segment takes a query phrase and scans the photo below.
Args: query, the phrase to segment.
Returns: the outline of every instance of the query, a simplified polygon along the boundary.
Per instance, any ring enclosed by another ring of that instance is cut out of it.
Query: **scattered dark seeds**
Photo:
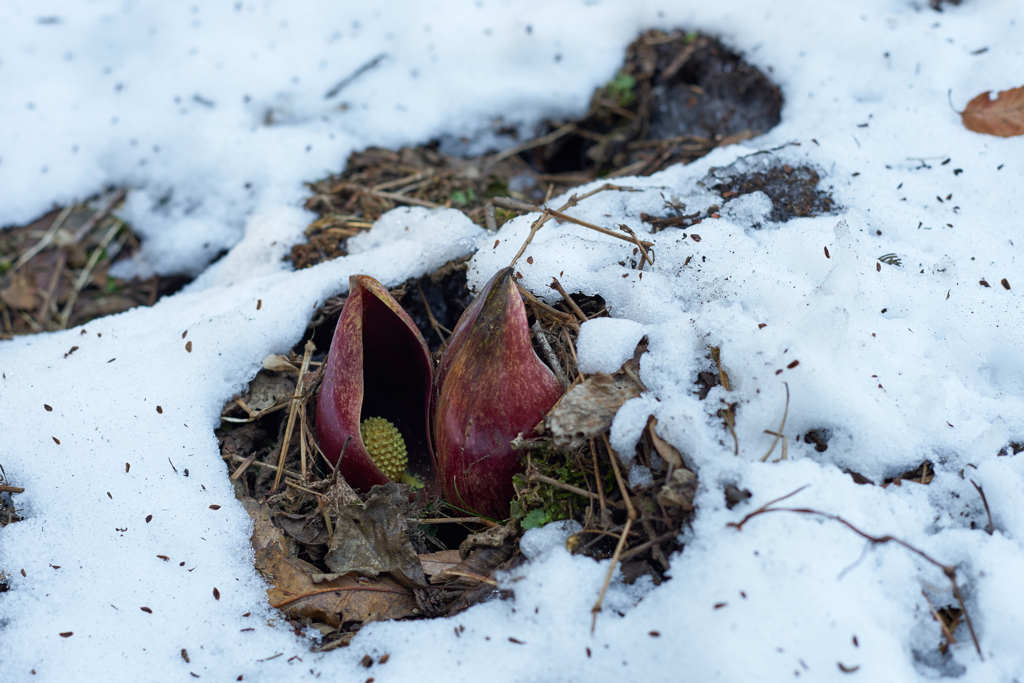
[[[43,404],[44,409],[48,412],[52,412],[53,408],[48,404]],[[1006,282],[1004,278],[1004,283]]]
[[[142,606],[141,605],[140,610],[148,614],[152,614],[152,609],[146,606]]]
[[[212,591],[213,596],[215,600],[219,600],[220,598],[220,592],[218,588],[214,587]]]
[[[192,349],[192,342],[188,341],[185,346],[185,350],[190,353],[191,353]]]

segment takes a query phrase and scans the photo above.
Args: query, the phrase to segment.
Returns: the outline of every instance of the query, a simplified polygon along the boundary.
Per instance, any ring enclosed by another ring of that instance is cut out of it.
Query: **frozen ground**
[[[792,2],[463,4],[390,3],[383,9],[275,2],[178,5],[11,1],[0,8],[0,122],[0,224],[16,223],[111,184],[131,188],[124,216],[149,240],[139,259],[125,269],[143,273],[201,267],[223,247],[232,250],[184,291],[154,306],[91,322],[81,329],[0,343],[0,465],[26,492],[16,498],[26,520],[0,531],[0,565],[12,584],[0,598],[0,676],[5,680],[304,680],[721,680],[1024,680],[1019,582],[1024,573],[1024,458],[996,455],[1009,441],[1024,441],[1024,338],[1020,308],[1024,138],[990,138],[964,130],[954,109],[980,92],[1022,85],[1024,33],[1016,0],[970,1],[939,14],[912,1]],[[663,211],[665,198],[701,210],[714,200],[702,181],[711,168],[778,144],[785,161],[816,165],[842,208],[834,215],[771,224],[764,198],[746,198],[698,226],[699,242],[675,229],[652,234],[658,261],[642,278],[621,266],[623,243],[566,225],[546,225],[520,264],[527,285],[543,296],[553,274],[571,291],[601,293],[614,316],[634,321],[585,335],[580,352],[594,368],[613,366],[639,330],[651,341],[640,372],[650,391],[623,407],[612,430],[613,444],[628,451],[650,413],[699,471],[698,513],[666,584],[615,585],[592,634],[589,613],[607,566],[563,551],[557,525],[530,532],[524,540],[531,562],[504,579],[517,598],[483,604],[451,620],[371,624],[346,649],[316,656],[266,604],[263,584],[251,566],[247,516],[232,494],[213,434],[221,405],[254,375],[263,357],[294,345],[314,308],[360,271],[393,285],[475,249],[471,278],[479,285],[519,247],[530,218],[510,222],[494,240],[454,214],[395,214],[363,241],[364,251],[302,272],[288,272],[279,258],[305,227],[302,183],[335,169],[355,147],[411,143],[446,132],[481,131],[497,118],[516,124],[583,109],[592,89],[612,76],[626,44],[643,28],[682,26],[714,33],[773,76],[785,93],[782,123],[767,135],[653,177],[622,181],[644,191],[600,193],[573,210],[581,218],[647,233],[639,213]],[[981,646],[981,658],[962,625],[947,657],[923,591],[937,607],[955,603],[940,570],[894,544],[873,547],[835,522],[784,513],[759,516],[740,531],[725,526],[766,501],[806,485],[790,503],[838,514],[869,533],[897,535],[956,570]],[[718,346],[735,387],[699,402],[690,389],[708,344]],[[931,485],[856,486],[845,469],[879,480],[918,466],[926,458],[936,465]],[[760,463],[785,406],[785,381],[790,389],[787,462]],[[720,401],[737,402],[739,455],[714,414]],[[721,491],[727,482],[752,491],[752,501],[728,511]],[[833,433],[823,454],[794,437],[816,427]],[[985,534],[986,517],[972,480],[985,489],[996,532]],[[368,62],[376,65],[327,98],[344,77]],[[368,671],[357,663],[365,653],[391,656]]]

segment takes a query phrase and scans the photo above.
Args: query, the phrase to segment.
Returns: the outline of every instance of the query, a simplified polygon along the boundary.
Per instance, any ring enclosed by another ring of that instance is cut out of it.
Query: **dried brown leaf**
[[[652,445],[665,462],[676,468],[683,467],[682,457],[677,449],[661,437],[656,431],[656,427],[658,423],[657,419],[650,415],[647,425],[648,432]]]
[[[964,126],[972,131],[1004,137],[1010,137],[1024,134],[1024,86],[1001,91],[995,99],[991,99],[991,91],[985,91],[970,100],[961,115]]]
[[[657,500],[663,507],[677,507],[685,511],[691,511],[695,508],[693,504],[697,487],[697,476],[691,471],[685,468],[678,468],[673,471],[672,476],[662,487],[657,495]]]
[[[334,573],[341,574],[355,572],[365,575],[375,575],[389,573],[411,585],[425,586],[427,582],[421,564],[408,538],[409,503],[407,490],[394,483],[373,488],[365,503],[339,505],[334,516],[334,530],[324,562]]]
[[[12,279],[9,285],[0,291],[0,299],[9,307],[16,310],[34,310],[38,305],[38,290],[24,273],[16,273]]]
[[[616,413],[627,400],[640,395],[641,389],[633,379],[624,374],[610,375],[598,372],[569,390],[549,412],[544,421],[545,428],[549,431],[556,445],[560,447],[578,447],[589,439],[599,435],[609,428]]]
[[[243,501],[255,525],[251,539],[255,554],[255,566],[270,583],[267,593],[271,605],[280,609],[291,618],[306,619],[338,627],[347,622],[362,622],[400,618],[416,614],[418,609],[416,600],[411,591],[390,577],[366,578],[352,573],[323,580],[316,567],[294,556],[290,550],[290,544],[282,532],[271,522],[269,508],[250,499]]]
[[[295,388],[295,380],[291,377],[260,372],[251,382],[248,389],[243,398],[249,408],[257,413],[272,407],[286,403],[292,398]]]
[[[441,575],[447,570],[455,567],[461,563],[461,557],[458,549],[451,549],[431,553],[427,553],[419,555],[420,562],[427,577],[432,580]]]

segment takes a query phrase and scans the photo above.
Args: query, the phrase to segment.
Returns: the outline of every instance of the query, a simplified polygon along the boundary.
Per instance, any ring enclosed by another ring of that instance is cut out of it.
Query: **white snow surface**
[[[922,0],[624,3],[224,3],[10,2],[0,7],[0,121],[0,225],[18,223],[112,185],[130,188],[123,216],[147,241],[125,273],[203,271],[188,288],[157,303],[67,331],[0,342],[0,459],[25,520],[0,530],[0,565],[12,589],[0,595],[0,678],[6,681],[131,680],[422,680],[875,681],[1024,679],[1019,581],[1024,574],[1024,456],[996,456],[1010,441],[1024,441],[1024,267],[1024,137],[1003,139],[966,131],[955,110],[979,92],[1023,85],[1024,33],[1017,0],[969,0],[936,13]],[[304,183],[337,170],[354,148],[415,143],[439,135],[482,137],[497,119],[516,126],[583,111],[592,89],[611,78],[629,41],[644,28],[680,26],[715,34],[777,80],[786,98],[781,123],[767,134],[648,178],[617,179],[638,192],[603,191],[570,209],[579,218],[614,228],[623,223],[654,244],[655,265],[632,269],[630,244],[566,223],[548,222],[517,264],[524,285],[551,301],[553,276],[569,291],[602,295],[615,322],[584,324],[579,353],[593,370],[618,367],[639,330],[649,342],[639,370],[647,391],[619,410],[610,437],[626,462],[649,415],[700,476],[696,513],[665,583],[614,581],[591,631],[591,613],[608,565],[567,553],[569,524],[532,531],[522,540],[529,561],[500,579],[516,597],[484,603],[450,619],[370,624],[344,649],[317,655],[266,602],[264,583],[252,567],[248,516],[234,497],[214,434],[222,404],[254,377],[264,357],[295,345],[314,309],[360,271],[393,286],[473,251],[471,283],[478,287],[519,249],[536,215],[514,219],[494,236],[451,210],[401,209],[387,215],[342,258],[296,273],[280,261],[307,223]],[[765,196],[747,196],[691,229],[653,232],[639,214],[665,215],[669,201],[692,213],[722,201],[711,189],[713,167],[764,163],[756,151],[779,147],[777,159],[817,168],[839,207],[834,214],[772,223]],[[780,511],[729,528],[758,506],[804,486],[788,503],[840,515],[870,534],[897,536],[956,570],[983,657],[962,623],[948,657],[936,651],[943,636],[928,607],[956,604],[942,571],[897,544],[873,546],[835,521]],[[698,399],[695,382],[715,345],[733,385]],[[927,460],[935,464],[931,485],[855,485],[849,470],[879,482]],[[787,459],[762,461],[786,412]],[[716,413],[725,403],[736,404],[735,442]],[[814,428],[832,434],[825,452],[798,438]],[[753,495],[729,510],[722,489],[730,483]],[[995,531],[987,535],[985,509],[973,483],[984,487]],[[331,97],[324,95],[363,64],[373,64]],[[359,659],[386,653],[390,660],[365,670]]]

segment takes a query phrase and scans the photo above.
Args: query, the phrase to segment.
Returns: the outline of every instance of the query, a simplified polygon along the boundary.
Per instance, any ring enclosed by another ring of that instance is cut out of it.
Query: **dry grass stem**
[[[115,220],[113,225],[109,229],[100,242],[90,255],[85,267],[80,272],[63,310],[59,318],[59,329],[65,329],[79,295],[91,276],[93,270],[113,238],[124,225],[119,221]]]
[[[289,409],[289,414],[278,460],[277,471],[272,488],[272,490],[277,490],[284,474],[284,465],[294,426],[296,417],[301,407],[303,397],[302,392],[302,380],[309,366],[310,357],[315,348],[312,340],[307,340],[304,349],[304,355]],[[306,480],[306,463],[304,459],[301,464],[301,479]]]
[[[782,440],[782,448],[780,460],[786,459],[787,453],[787,442],[783,432],[788,415],[788,411],[790,398],[790,394],[787,382],[784,382],[786,397],[784,411],[779,427],[776,431],[764,430],[764,433],[774,436],[772,443],[765,455],[760,458],[760,462],[765,462],[771,455],[779,441]]]

